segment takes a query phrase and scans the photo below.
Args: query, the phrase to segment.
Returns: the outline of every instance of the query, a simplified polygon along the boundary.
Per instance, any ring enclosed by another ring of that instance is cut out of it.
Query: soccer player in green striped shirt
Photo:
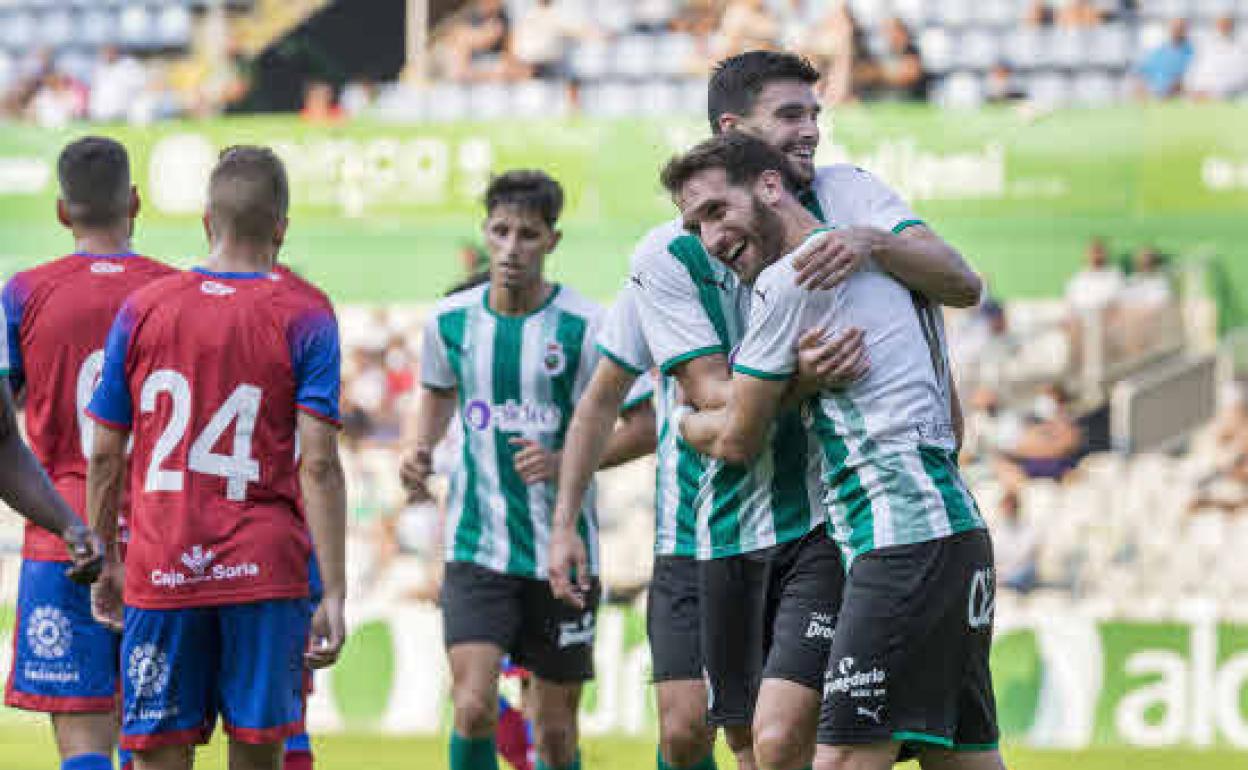
[[[453,478],[449,500],[442,601],[445,642],[451,667],[454,722],[450,748],[450,770],[496,770],[494,735],[500,662],[504,654],[533,674],[532,698],[538,770],[579,770],[577,714],[582,684],[593,677],[592,656],[598,588],[595,578],[585,608],[573,608],[553,597],[547,580],[548,548],[560,452],[574,406],[600,357],[593,344],[602,309],[581,296],[544,278],[544,261],[561,239],[556,224],[564,198],[559,184],[541,171],[512,171],[494,179],[486,192],[484,234],[490,261],[490,283],[449,296],[437,305],[424,333],[415,445],[403,467],[404,481],[415,496],[426,495],[432,450],[458,411],[464,434],[462,460]],[[608,468],[654,450],[654,417],[645,381],[626,405],[601,465]],[[597,573],[597,516],[592,488],[581,504],[576,529],[591,551],[589,573]]]
[[[808,329],[863,328],[871,364],[869,374],[845,388],[824,390],[805,407],[823,459],[822,495],[834,535],[851,563],[824,684],[815,770],[887,770],[904,750],[917,753],[924,766],[1001,770],[993,690],[988,668],[994,588],[992,549],[984,522],[957,469],[956,452],[961,433],[961,415],[949,373],[940,311],[883,271],[868,265],[830,292],[810,292],[795,286],[794,254],[822,225],[797,199],[802,185],[784,156],[763,141],[738,133],[710,139],[668,163],[662,181],[677,201],[688,229],[696,231],[710,254],[730,267],[753,292],[747,331],[735,358],[731,396],[723,408],[683,418],[682,435],[699,450],[732,463],[749,463],[761,453],[797,365],[796,343]],[[846,235],[868,249],[889,234],[868,228],[847,228]]]

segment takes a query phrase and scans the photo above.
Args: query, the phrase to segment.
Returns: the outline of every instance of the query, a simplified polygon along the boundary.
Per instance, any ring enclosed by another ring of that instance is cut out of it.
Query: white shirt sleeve
[[[836,224],[842,226],[867,226],[898,233],[911,226],[923,223],[906,201],[879,178],[867,170],[855,166],[844,165],[824,170],[819,181],[821,197],[830,202],[831,208],[828,213]]]
[[[710,315],[722,311],[714,305],[722,291],[712,272],[698,274],[668,250],[665,244],[652,243],[653,252],[642,259],[634,259],[631,278],[634,285],[642,327],[653,358],[663,373],[686,361],[706,355],[728,354],[727,340],[722,339]],[[672,245],[686,247],[690,253],[699,251],[701,263],[709,260],[694,236],[684,236],[673,241]]]
[[[786,380],[796,372],[798,343],[802,333],[811,293],[797,286],[791,268],[787,263],[778,263],[760,275],[754,286],[748,325],[745,335],[734,360],[733,371],[759,379]]]
[[[450,365],[447,351],[439,329],[439,315],[434,313],[426,323],[422,338],[422,349],[420,363],[421,382],[425,386],[436,389],[449,389],[457,386],[453,370]]]
[[[654,367],[638,313],[636,297],[630,288],[631,281],[618,293],[616,301],[608,312],[598,336],[597,345],[600,352],[615,363],[633,374],[640,376]]]

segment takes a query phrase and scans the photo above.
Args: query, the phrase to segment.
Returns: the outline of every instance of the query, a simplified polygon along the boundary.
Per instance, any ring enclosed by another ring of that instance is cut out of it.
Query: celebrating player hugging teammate
[[[130,539],[124,562],[124,617],[121,566],[114,552],[92,596],[96,617],[122,631],[122,747],[135,751],[139,768],[178,770],[191,766],[194,744],[207,741],[220,714],[230,739],[230,768],[265,770],[282,765],[282,740],[302,730],[304,669],[333,664],[343,643],[345,493],[337,442],[340,359],[336,319],[322,298],[271,274],[287,228],[288,185],[283,165],[268,148],[236,147],[223,153],[210,178],[205,224],[211,252],[206,266],[153,281],[125,300],[108,335],[101,378],[87,411],[96,423],[87,473],[86,505],[96,529],[113,543],[124,490],[130,501]],[[309,532],[323,576],[323,595],[309,629]],[[132,432],[135,449],[127,462],[126,441]]]
[[[655,361],[664,379],[657,508],[661,517],[650,612],[669,616],[650,626],[663,734],[660,766],[714,766],[694,726],[707,707],[685,656],[700,656],[710,690],[709,723],[722,726],[740,767],[791,770],[810,765],[843,572],[839,549],[824,533],[818,444],[793,409],[780,415],[761,454],[744,465],[701,456],[677,441],[670,409],[676,388],[699,409],[714,410],[728,403],[732,386],[728,360],[744,337],[752,293],[726,265],[709,258],[701,242],[676,219],[644,235],[632,257],[629,278],[600,342],[608,355],[576,414],[565,454],[560,504],[552,537],[551,578],[557,592],[572,599],[572,573],[586,558],[570,516],[592,468],[610,410],[631,378]],[[719,63],[709,86],[708,113],[712,133],[739,132],[753,136],[780,152],[798,180],[801,202],[816,223],[822,220],[844,228],[812,238],[795,261],[802,269],[792,277],[793,288],[825,289],[870,264],[937,302],[966,306],[978,300],[981,284],[959,254],[916,218],[899,197],[871,175],[851,166],[814,167],[820,109],[813,88],[819,73],[793,54],[755,51]],[[840,384],[861,376],[863,366],[861,334],[844,323],[834,336],[812,327],[800,345],[810,375],[787,392],[795,405],[807,387]],[[753,238],[731,243],[735,260],[753,260],[759,249]],[[695,556],[697,577],[669,556]],[[664,681],[669,670],[684,673],[683,686]],[[690,634],[690,612],[699,618],[700,634]],[[634,303],[640,326],[627,321]]]
[[[505,654],[534,674],[530,692],[539,770],[579,768],[577,714],[582,684],[593,677],[592,652],[598,596],[596,557],[588,562],[584,574],[588,589],[579,608],[557,601],[546,582],[551,521],[559,459],[574,405],[581,397],[600,357],[594,345],[601,309],[578,294],[544,279],[545,259],[559,243],[558,219],[564,196],[559,184],[541,171],[513,171],[494,178],[486,192],[483,232],[490,259],[488,284],[451,295],[436,306],[425,331],[415,445],[403,467],[404,481],[415,496],[426,497],[434,446],[440,441],[457,409],[463,432],[462,462],[456,469],[449,502],[442,601],[445,641],[451,666],[454,722],[450,745],[450,770],[492,770],[498,767],[494,737],[500,662]],[[648,387],[639,387],[618,413],[623,422],[612,436],[602,464],[609,468],[651,451],[654,445],[654,420]],[[596,555],[597,516],[592,493],[577,504],[576,525],[579,535]]]
[[[957,470],[955,454],[961,431],[961,416],[949,374],[940,312],[870,262],[832,291],[810,292],[795,285],[794,254],[821,224],[797,199],[803,184],[784,156],[764,142],[743,134],[728,134],[703,143],[666,166],[661,178],[708,251],[753,289],[747,330],[735,357],[731,395],[723,406],[683,418],[681,433],[697,449],[732,463],[750,463],[769,450],[766,443],[797,365],[796,346],[803,332],[815,327],[833,331],[853,326],[863,329],[872,369],[866,376],[842,389],[826,389],[808,405],[810,430],[824,462],[820,495],[827,505],[831,531],[851,562],[827,668],[819,726],[818,770],[890,768],[903,748],[931,767],[1002,768],[988,661],[991,638],[992,552],[984,523]],[[881,230],[850,230],[850,237],[870,244],[891,237]]]

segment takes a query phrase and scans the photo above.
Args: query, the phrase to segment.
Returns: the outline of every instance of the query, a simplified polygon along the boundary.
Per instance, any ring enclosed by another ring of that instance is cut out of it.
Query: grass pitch
[[[1009,747],[1005,753],[1009,770],[1214,770],[1236,770],[1245,767],[1245,754],[1226,751],[1101,749],[1081,752],[1038,751]],[[358,735],[314,738],[318,770],[440,770],[446,768],[444,740],[428,738],[403,738]],[[0,726],[0,770],[50,770],[58,766],[50,728],[38,721]],[[587,770],[647,770],[654,767],[654,745],[651,741],[624,739],[590,739],[583,743],[583,766]],[[196,766],[201,770],[224,770],[224,745],[219,740],[199,751]],[[719,767],[729,770],[735,766],[721,743]],[[917,763],[900,766],[909,770],[918,767]]]

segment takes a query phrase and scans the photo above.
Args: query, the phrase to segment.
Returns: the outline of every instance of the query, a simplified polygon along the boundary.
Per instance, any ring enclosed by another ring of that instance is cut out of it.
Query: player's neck
[[[795,199],[788,204],[780,206],[777,212],[781,220],[784,237],[784,247],[783,254],[787,254],[798,248],[811,234],[815,230],[825,225]]]
[[[251,272],[266,273],[272,271],[276,262],[277,250],[271,245],[233,239],[222,239],[214,244],[204,268],[219,273],[247,273]]]
[[[74,253],[94,255],[116,255],[130,253],[132,248],[129,226],[118,226],[107,228],[74,228]]]
[[[531,286],[519,288],[507,287],[496,281],[491,281],[489,293],[489,308],[500,315],[521,316],[534,312],[544,304],[554,289],[552,284],[543,279]]]

